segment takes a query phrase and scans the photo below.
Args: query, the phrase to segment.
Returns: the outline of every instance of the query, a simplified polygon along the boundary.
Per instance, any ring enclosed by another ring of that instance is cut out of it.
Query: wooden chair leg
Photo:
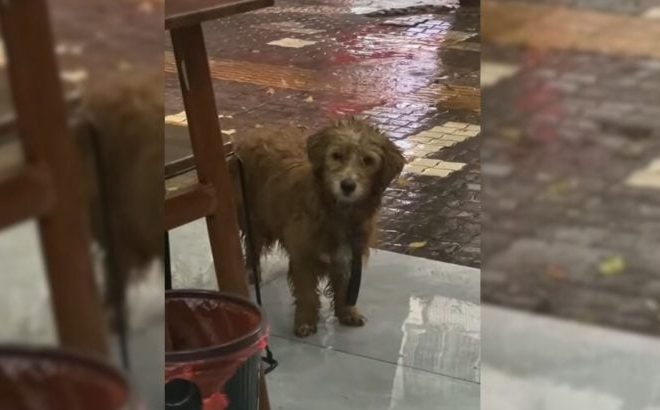
[[[179,77],[197,171],[200,183],[210,183],[216,189],[217,205],[214,213],[206,219],[218,284],[221,290],[248,296],[249,292],[241,246],[235,204],[233,198],[233,187],[222,142],[215,101],[201,26],[197,25],[178,29],[171,30],[172,39]],[[260,409],[269,410],[270,407],[265,378],[262,376]]]
[[[215,101],[201,25],[171,29],[172,40],[187,118],[192,147],[200,183],[212,185],[216,189],[217,204],[214,212],[206,218],[210,242],[219,288],[224,291],[232,292],[245,296],[249,294],[244,266],[231,180],[224,152],[218,120]]]

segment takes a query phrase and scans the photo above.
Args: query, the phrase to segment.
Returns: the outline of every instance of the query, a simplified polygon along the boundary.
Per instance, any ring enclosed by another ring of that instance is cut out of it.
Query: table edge
[[[165,16],[165,29],[169,30],[187,27],[202,24],[203,22],[231,16],[271,6],[274,4],[274,0],[238,0],[223,7],[210,7],[197,10],[193,12],[182,13]],[[203,18],[198,17],[201,14],[206,14]]]

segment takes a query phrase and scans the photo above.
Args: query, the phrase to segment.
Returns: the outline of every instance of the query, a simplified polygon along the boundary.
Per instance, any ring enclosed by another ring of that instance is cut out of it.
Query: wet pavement
[[[479,127],[480,107],[479,76],[480,48],[478,8],[446,7],[451,2],[429,1],[323,1],[278,1],[274,7],[205,24],[204,30],[223,133],[227,135],[258,133],[274,134],[287,127],[297,127],[311,133],[336,118],[348,115],[360,115],[371,119],[402,147],[411,161],[427,160],[410,167],[386,194],[382,220],[383,233],[379,248],[475,267],[480,265],[479,210]],[[167,119],[166,161],[189,154],[189,144],[181,130],[185,123],[170,42],[166,37],[165,67]]]
[[[352,328],[339,325],[330,308],[329,300],[323,295],[318,333],[303,339],[293,336],[293,307],[287,279],[288,257],[282,252],[276,252],[263,260],[263,303],[272,334],[269,343],[280,366],[267,376],[272,409],[301,410],[367,409],[474,410],[480,407],[481,329],[481,308],[479,298],[480,273],[478,269],[450,264],[386,251],[376,250],[364,272],[359,304],[368,321],[364,328]],[[173,288],[217,289],[204,220],[199,220],[171,231]]]
[[[483,410],[652,410],[660,407],[660,375],[657,370],[660,362],[660,339],[627,332],[531,314],[527,312],[486,305],[482,307],[483,356],[481,401]]]
[[[660,167],[660,44],[646,39],[658,37],[659,21],[647,17],[647,8],[660,2],[551,1],[537,2],[511,2],[489,1],[484,8],[483,83],[483,127],[485,138],[482,145],[484,203],[482,296],[486,302],[657,335],[660,331]],[[635,4],[639,7],[623,10],[621,4]]]

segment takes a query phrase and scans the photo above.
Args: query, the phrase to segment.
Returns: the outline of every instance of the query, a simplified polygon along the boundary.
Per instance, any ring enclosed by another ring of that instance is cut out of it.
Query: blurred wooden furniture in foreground
[[[0,229],[30,218],[37,218],[59,340],[62,347],[82,353],[104,356],[108,354],[106,322],[93,273],[89,221],[81,177],[81,163],[67,121],[67,112],[59,76],[47,7],[44,0],[4,1],[0,5],[0,21],[7,55],[8,73],[16,115],[15,124],[25,160],[20,166],[0,181]]]

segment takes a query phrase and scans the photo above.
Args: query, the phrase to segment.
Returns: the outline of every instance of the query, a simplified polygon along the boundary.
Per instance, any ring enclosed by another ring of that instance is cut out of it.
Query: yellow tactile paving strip
[[[371,89],[370,85],[348,82],[340,84],[333,83],[322,76],[317,71],[295,67],[224,59],[209,59],[209,66],[212,79],[216,80],[237,82],[278,89],[312,92],[331,92],[349,95],[359,95],[362,100],[370,100],[379,101],[381,96],[377,91]],[[172,52],[165,52],[164,61],[164,71],[168,74],[176,74],[177,70],[175,60]]]
[[[533,5],[514,2],[492,1],[483,1],[482,16],[482,30],[484,41],[503,45],[518,46],[540,49],[570,50],[627,56],[660,58],[660,25],[657,20],[645,18],[611,14],[600,12],[545,5]]]
[[[277,88],[305,91],[312,91],[329,90],[333,88],[329,84],[320,83],[314,78],[319,76],[315,71],[293,67],[249,62],[245,61],[223,60],[209,59],[209,65],[212,79],[238,82]],[[176,74],[176,66],[173,54],[165,51],[164,64],[165,73]]]
[[[456,162],[450,162],[439,160],[424,158],[416,158],[407,165],[406,172],[430,176],[445,177],[454,172],[463,168],[467,164]]]
[[[423,157],[476,136],[480,133],[480,127],[477,125],[459,122],[447,122],[443,124],[421,132],[409,138],[409,140],[413,145],[409,153],[411,159],[404,169],[404,172],[414,174],[441,177],[445,177],[456,171],[461,169],[467,164],[456,162],[450,162]]]

